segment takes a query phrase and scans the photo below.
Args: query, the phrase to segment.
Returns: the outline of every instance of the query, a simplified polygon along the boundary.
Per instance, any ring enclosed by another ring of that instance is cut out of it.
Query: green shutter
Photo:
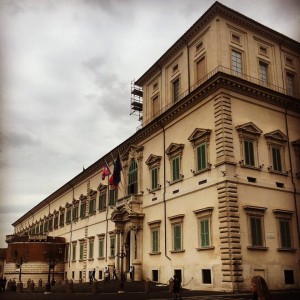
[[[251,230],[252,246],[263,246],[262,234],[261,219],[257,217],[251,217],[250,221],[251,225]]]
[[[172,181],[176,181],[180,179],[180,159],[181,158],[177,157],[173,159],[172,162],[173,179]]]
[[[245,140],[244,143],[244,148],[245,154],[244,161],[245,165],[251,166],[255,166],[254,148],[253,142],[248,140]]]
[[[209,225],[209,221],[208,219],[204,219],[200,221],[200,225],[201,243],[201,247],[206,247],[210,246]]]
[[[200,145],[197,148],[197,171],[200,171],[207,168],[206,151],[206,145],[205,143]]]
[[[174,232],[174,250],[181,250],[181,224],[175,224],[173,228]]]
[[[156,229],[152,231],[152,252],[158,252],[158,230]]]
[[[151,170],[151,188],[152,190],[157,188],[158,184],[158,168],[154,168],[152,169]]]
[[[280,220],[280,229],[281,243],[281,247],[284,248],[291,248],[291,240],[290,229],[290,225],[288,220]]]

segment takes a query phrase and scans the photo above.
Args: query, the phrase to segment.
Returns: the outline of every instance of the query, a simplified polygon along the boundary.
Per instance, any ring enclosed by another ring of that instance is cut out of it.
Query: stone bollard
[[[169,292],[173,292],[174,281],[172,277],[169,281]]]
[[[94,294],[98,293],[98,281],[94,281],[92,284],[92,293]]]
[[[28,287],[28,291],[29,293],[33,293],[34,291],[34,283],[35,282],[31,281]]]
[[[145,283],[145,293],[149,293],[150,291],[150,286],[151,280],[148,278],[146,278]]]
[[[71,279],[70,281],[66,283],[66,292],[69,294],[73,293],[73,289],[74,287],[73,282]]]
[[[17,288],[16,289],[17,293],[23,293],[23,283],[22,282],[18,282],[17,284]]]

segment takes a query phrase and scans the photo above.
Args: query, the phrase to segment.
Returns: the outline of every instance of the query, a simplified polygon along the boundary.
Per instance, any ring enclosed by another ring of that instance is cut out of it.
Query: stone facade
[[[104,268],[128,272],[131,265],[135,267],[134,280],[151,279],[165,284],[175,272],[180,275],[185,288],[221,291],[249,291],[251,275],[259,274],[265,277],[271,289],[299,288],[299,256],[300,120],[299,78],[300,74],[300,44],[216,2],[210,9],[134,83],[139,93],[132,91],[142,104],[143,122],[136,133],[52,194],[14,223],[15,235],[46,233],[50,236],[63,237],[66,241],[64,278],[87,281],[89,272],[96,268],[96,279],[103,279]],[[122,164],[121,182],[116,190],[109,184],[108,177],[101,178],[104,162],[108,163],[111,170],[118,154]]]

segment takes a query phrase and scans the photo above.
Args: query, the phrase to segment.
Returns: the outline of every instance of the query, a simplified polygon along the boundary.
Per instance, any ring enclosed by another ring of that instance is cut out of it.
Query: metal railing
[[[259,85],[283,94],[299,98],[299,94],[295,92],[292,93],[286,89],[276,85],[261,80],[257,78],[251,76],[247,74],[241,73],[226,67],[220,65],[206,75],[194,84],[190,86],[190,88],[179,94],[178,99],[175,103],[171,100],[169,100],[169,103],[165,106],[157,113],[146,120],[137,127],[137,131],[142,128],[160,115],[166,111],[172,106],[181,100],[185,97],[192,92],[202,84],[218,73],[218,72],[226,74],[237,77],[257,85]]]

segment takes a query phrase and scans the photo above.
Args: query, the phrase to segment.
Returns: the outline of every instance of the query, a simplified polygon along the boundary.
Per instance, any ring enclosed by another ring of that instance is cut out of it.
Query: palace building
[[[128,272],[130,266],[134,266],[134,280],[150,280],[166,284],[175,272],[181,277],[184,287],[190,289],[220,291],[246,291],[250,289],[250,278],[254,275],[263,275],[271,289],[300,288],[299,255],[300,169],[300,43],[289,38],[219,3],[215,2],[140,78],[132,83],[131,113],[138,115],[142,123],[135,133],[93,164],[50,195],[13,223],[14,234],[7,236],[8,252],[5,274],[8,279],[19,276],[15,264],[17,257],[30,257],[21,265],[24,279],[46,280],[50,268],[56,280],[72,279],[76,282],[89,280],[89,272],[96,268],[96,280],[102,280],[104,268]],[[121,181],[112,186],[109,181],[112,175],[105,176],[107,165],[116,180],[119,174]]]

